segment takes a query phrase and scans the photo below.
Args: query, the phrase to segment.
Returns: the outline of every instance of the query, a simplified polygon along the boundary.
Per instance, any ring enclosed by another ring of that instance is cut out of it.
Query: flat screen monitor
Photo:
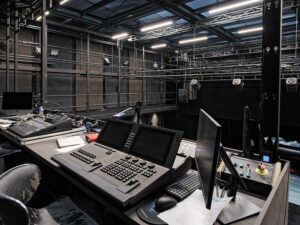
[[[178,134],[175,131],[167,129],[159,128],[144,126],[141,125],[136,135],[135,139],[129,152],[131,154],[138,157],[157,164],[170,168],[173,164],[178,148],[176,149],[174,142],[175,135],[181,135],[180,131]]]
[[[104,145],[114,148],[118,150],[122,150],[125,143],[132,129],[133,125],[134,124],[126,121],[116,120],[109,119],[111,120],[107,120],[96,141],[97,142]]]
[[[6,113],[28,113],[32,112],[33,97],[33,93],[31,92],[5,92],[3,93],[2,106],[2,111]]]
[[[208,114],[201,108],[199,116],[198,128],[196,144],[195,157],[196,164],[202,186],[202,190],[207,210],[210,209],[214,190],[216,172],[217,168],[217,162],[219,154],[220,146],[221,125],[218,123]]]

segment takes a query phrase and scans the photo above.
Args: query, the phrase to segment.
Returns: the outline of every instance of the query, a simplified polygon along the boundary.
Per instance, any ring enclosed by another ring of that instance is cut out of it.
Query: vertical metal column
[[[9,74],[10,56],[10,52],[9,54],[10,48],[10,3],[11,2],[7,1],[7,15],[6,32],[6,91],[9,92]]]
[[[14,40],[14,91],[16,92],[18,89],[18,84],[17,80],[18,72],[18,40],[19,20],[19,13],[17,9],[15,9],[15,19]],[[18,1],[15,1],[15,6],[17,6]]]
[[[90,111],[89,110],[89,103],[90,105],[89,101],[90,91],[89,82],[90,84],[89,79],[89,72],[90,56],[90,35],[91,34],[87,33],[87,47],[86,64],[86,112]]]
[[[144,76],[145,70],[144,72],[145,68],[145,48],[143,45],[142,54],[142,100],[145,105],[146,103],[145,97],[146,99],[145,90]]]
[[[121,105],[121,40],[118,39],[117,41],[118,53],[118,107],[122,106]]]
[[[278,162],[278,141],[280,126],[280,110],[281,72],[280,68],[281,64],[281,54],[282,14],[282,0],[263,0],[263,22],[262,51],[262,67],[261,90],[260,119],[260,131],[259,146],[262,159],[266,161],[274,162]]]
[[[47,104],[47,45],[48,47],[47,28],[46,17],[45,13],[46,9],[46,0],[43,0],[42,3],[42,23],[41,42],[41,97],[42,101],[41,103],[43,106]]]

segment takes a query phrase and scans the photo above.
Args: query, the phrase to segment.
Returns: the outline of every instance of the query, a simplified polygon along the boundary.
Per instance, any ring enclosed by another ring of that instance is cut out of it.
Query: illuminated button
[[[244,164],[240,164],[240,168],[243,168],[244,166]]]
[[[251,174],[249,173],[247,173],[247,178],[250,178],[251,176]]]
[[[242,170],[240,173],[240,176],[244,176],[244,172]]]

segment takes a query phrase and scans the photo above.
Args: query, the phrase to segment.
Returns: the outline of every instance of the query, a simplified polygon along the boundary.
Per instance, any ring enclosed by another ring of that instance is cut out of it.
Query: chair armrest
[[[29,214],[27,207],[21,202],[20,201],[10,197],[6,196],[0,196],[0,222],[7,225],[17,225],[15,224],[22,225],[27,225],[30,223]]]
[[[41,177],[41,173],[39,168],[33,164],[24,164],[13,168],[7,171],[0,176],[0,194],[8,196],[14,198],[20,201],[25,204],[28,203],[33,196],[37,189],[39,185]]]

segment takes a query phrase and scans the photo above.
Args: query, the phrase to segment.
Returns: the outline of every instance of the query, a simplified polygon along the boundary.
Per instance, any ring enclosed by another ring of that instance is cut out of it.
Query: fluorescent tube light
[[[119,39],[124,38],[128,36],[128,34],[129,33],[126,32],[122,33],[116,34],[112,36],[112,39]]]
[[[36,21],[41,21],[42,17],[40,14],[36,19]]]
[[[153,49],[163,48],[167,46],[165,43],[161,43],[163,44],[156,44],[151,46],[152,50]]]
[[[163,21],[165,22],[155,23],[157,24],[148,25],[144,27],[143,27],[139,30],[142,32],[144,32],[152,30],[163,27],[168,26],[173,24],[173,21]]]
[[[177,43],[181,44],[185,44],[188,43],[201,41],[206,40],[209,38],[206,36],[202,36],[204,37],[199,37],[188,39],[181,40]]]
[[[63,0],[58,4],[62,5],[69,1],[70,0]]]
[[[263,30],[263,27],[258,27],[254,28],[244,29],[237,31],[238,34],[243,34],[248,33],[255,32]]]
[[[227,10],[231,10],[245,6],[258,2],[260,2],[263,0],[246,0],[248,1],[243,0],[243,1],[236,3],[224,6],[225,7],[220,7],[209,10],[208,13],[211,14],[222,12]]]

